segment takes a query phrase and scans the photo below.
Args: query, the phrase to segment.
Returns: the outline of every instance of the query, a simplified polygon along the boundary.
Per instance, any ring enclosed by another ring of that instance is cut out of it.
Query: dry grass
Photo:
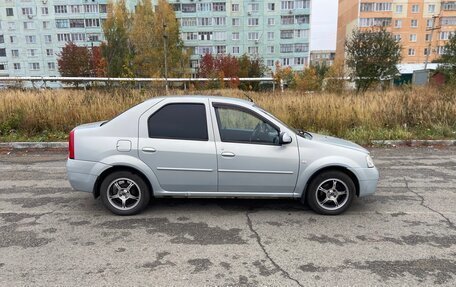
[[[347,94],[341,95],[321,93],[309,94],[292,91],[282,93],[261,93],[251,92],[247,93],[258,105],[266,109],[291,126],[311,131],[320,132],[354,140],[361,143],[366,143],[373,139],[456,138],[456,94],[451,91],[445,92],[430,88],[417,88],[380,92],[373,92],[362,95]],[[0,92],[0,139],[5,141],[10,140],[62,140],[73,127],[82,123],[97,121],[111,118],[132,106],[148,98],[164,94],[156,90],[145,91],[137,90],[119,90],[106,91],[94,90],[33,90],[29,91],[7,90]],[[235,97],[245,98],[245,93],[237,90],[221,90],[217,91],[197,91],[192,94],[212,94]],[[183,94],[183,91],[177,91],[173,94]]]

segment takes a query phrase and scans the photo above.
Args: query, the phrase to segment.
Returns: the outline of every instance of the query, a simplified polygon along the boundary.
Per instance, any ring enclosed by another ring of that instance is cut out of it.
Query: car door
[[[217,188],[216,153],[211,120],[209,116],[208,99],[187,99],[183,98],[178,100],[163,100],[158,107],[154,107],[149,111],[142,115],[139,122],[139,145],[138,150],[140,159],[150,167],[156,175],[163,192],[216,192]]]
[[[280,127],[258,113],[248,108],[242,106],[213,102],[213,118],[216,141],[218,168],[218,192],[252,194],[260,194],[281,196],[289,196],[294,192],[299,166],[299,157],[297,144],[295,139],[290,143],[282,146],[279,142],[280,134]]]

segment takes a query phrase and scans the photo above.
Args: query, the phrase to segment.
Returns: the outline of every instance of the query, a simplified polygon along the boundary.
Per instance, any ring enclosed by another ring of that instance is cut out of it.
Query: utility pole
[[[427,50],[428,50],[426,55],[425,64],[424,70],[427,70],[428,63],[429,59],[429,55],[431,54],[433,34],[434,30],[436,30],[440,28],[435,26],[436,22],[436,19],[440,17],[438,15],[434,15],[432,18],[432,26],[431,28],[427,28],[426,31],[431,31],[430,36],[429,42]]]
[[[164,70],[165,82],[165,86],[166,94],[168,94],[168,75],[167,58],[167,43],[168,37],[166,29],[167,27],[166,23],[164,22],[164,18],[162,18],[163,28],[163,32],[164,56]]]

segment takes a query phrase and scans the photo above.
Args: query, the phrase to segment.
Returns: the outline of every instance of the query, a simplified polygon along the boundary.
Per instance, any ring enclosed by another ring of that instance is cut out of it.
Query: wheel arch
[[[140,170],[130,166],[124,165],[115,165],[103,171],[97,178],[95,182],[93,190],[93,194],[94,198],[98,198],[100,195],[100,187],[104,179],[110,174],[117,171],[128,171],[133,173],[139,176],[144,180],[148,187],[150,192],[151,196],[153,196],[153,188],[151,183],[147,176],[141,171]]]
[[[303,201],[305,201],[306,193],[307,193],[307,189],[312,180],[320,174],[327,171],[337,171],[342,172],[348,175],[352,180],[355,186],[356,192],[356,196],[359,197],[360,187],[359,180],[357,177],[351,170],[344,166],[338,165],[330,165],[321,168],[313,172],[306,182],[306,183],[302,192],[301,199]]]

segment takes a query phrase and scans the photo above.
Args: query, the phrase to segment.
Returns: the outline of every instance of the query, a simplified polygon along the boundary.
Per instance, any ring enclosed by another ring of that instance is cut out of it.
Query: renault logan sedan
[[[171,197],[293,198],[306,202],[317,213],[329,215],[339,214],[347,210],[355,196],[366,196],[375,192],[379,175],[367,150],[356,144],[340,139],[292,129],[266,111],[251,102],[232,98],[201,96],[156,97],[141,103],[107,122],[97,122],[79,126],[71,131],[69,139],[69,157],[67,163],[68,179],[74,189],[93,193],[95,198],[100,197],[105,207],[117,215],[133,215],[144,209],[152,198]]]

